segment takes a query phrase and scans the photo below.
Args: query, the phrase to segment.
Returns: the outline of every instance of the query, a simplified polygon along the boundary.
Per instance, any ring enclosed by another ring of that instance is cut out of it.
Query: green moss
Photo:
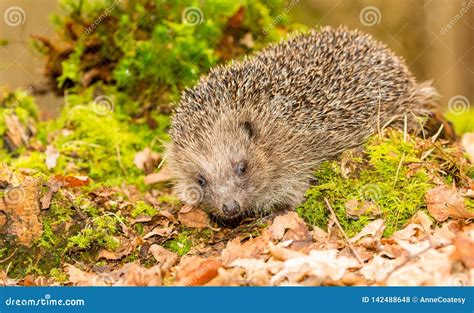
[[[158,213],[158,210],[156,209],[152,206],[142,201],[137,201],[134,208],[131,213],[131,217],[134,218],[142,214],[152,217]]]
[[[35,128],[39,116],[38,109],[35,99],[31,96],[32,88],[27,90],[18,90],[11,92],[0,90],[0,137],[4,136],[7,130],[5,117],[10,117],[14,115],[18,117],[20,124],[27,130],[31,127]],[[4,141],[0,139],[0,161],[5,161],[9,160],[9,155],[4,152],[6,147]]]
[[[69,278],[67,274],[62,270],[58,268],[54,268],[49,272],[49,276],[53,278],[56,282],[61,283],[65,283],[69,281]]]
[[[67,250],[84,250],[93,248],[96,249],[100,247],[106,248],[110,250],[116,249],[119,244],[118,240],[113,236],[119,233],[117,226],[118,220],[116,216],[105,215],[93,219],[91,224],[90,224],[85,227],[77,234],[68,238]]]
[[[180,201],[175,195],[171,194],[166,194],[158,197],[157,200],[158,202],[172,205],[176,205],[180,204]]]
[[[15,169],[24,168],[33,169],[38,171],[42,173],[47,173],[49,172],[46,165],[45,160],[45,156],[44,152],[37,151],[25,152],[20,152],[20,156],[17,158],[11,158],[10,163],[11,167]],[[23,149],[19,151],[25,151]]]
[[[457,134],[462,134],[470,132],[474,132],[474,109],[471,109],[461,114],[455,114],[451,112],[448,112],[445,114],[445,118],[452,123],[455,130]]]
[[[346,211],[346,203],[350,200],[355,199],[361,202],[367,202],[374,203],[381,212],[386,224],[386,229],[384,235],[388,236],[396,230],[401,228],[412,215],[417,211],[426,207],[422,197],[432,185],[424,169],[410,172],[411,177],[406,177],[410,170],[409,165],[420,161],[422,151],[416,148],[415,141],[409,138],[405,143],[402,133],[397,131],[389,131],[385,137],[381,138],[377,135],[373,136],[366,145],[365,150],[364,161],[357,158],[353,160],[360,172],[356,177],[343,178],[340,165],[337,161],[324,163],[316,173],[315,177],[319,184],[309,189],[306,196],[308,200],[297,209],[298,213],[310,224],[326,228],[329,215],[324,199],[328,199],[346,233],[350,236],[355,235],[369,222],[375,218],[371,211],[358,217],[349,216]]]
[[[193,244],[191,238],[190,240],[189,232],[184,230],[184,231],[180,232],[175,238],[171,240],[166,242],[164,245],[166,248],[176,253],[180,256],[182,256],[189,252]]]

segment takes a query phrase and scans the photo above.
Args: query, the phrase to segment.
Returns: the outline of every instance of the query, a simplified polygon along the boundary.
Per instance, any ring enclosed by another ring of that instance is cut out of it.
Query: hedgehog
[[[191,206],[203,208],[213,217],[223,222],[297,207],[303,200],[315,171],[322,162],[336,158],[345,150],[362,145],[369,136],[388,126],[416,125],[420,118],[429,116],[436,102],[437,94],[429,82],[418,83],[401,58],[396,56],[383,44],[366,34],[340,26],[336,28],[326,27],[303,34],[296,34],[253,55],[214,68],[193,87],[184,91],[173,115],[169,132],[171,140],[167,148],[167,159],[174,178],[174,188],[178,197]]]

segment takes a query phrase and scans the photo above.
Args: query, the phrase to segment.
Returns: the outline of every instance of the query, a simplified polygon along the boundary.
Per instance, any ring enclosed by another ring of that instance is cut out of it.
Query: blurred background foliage
[[[34,85],[25,91],[12,92],[5,88],[1,97],[0,134],[5,139],[0,146],[3,152],[0,159],[13,168],[29,168],[47,174],[87,175],[103,185],[118,185],[125,181],[145,189],[142,177],[146,174],[134,164],[135,155],[146,148],[162,152],[162,142],[167,140],[167,131],[172,105],[178,101],[181,90],[192,85],[213,66],[255,51],[297,29],[305,30],[304,26],[290,23],[287,14],[281,14],[287,4],[283,0],[261,1],[233,0],[206,2],[192,0],[172,1],[140,0],[59,0],[59,12],[51,15],[50,22],[55,28],[50,36],[33,31],[29,41],[36,54],[43,56],[43,78],[34,81]],[[60,102],[56,108],[49,103],[36,110],[36,99],[41,99],[41,94],[58,95]],[[48,158],[55,159],[54,166],[47,166]],[[25,22],[32,15],[25,13]]]
[[[414,1],[244,0],[180,0],[176,1],[146,0],[6,0],[0,7],[4,11],[13,6],[23,8],[22,24],[0,28],[1,45],[0,86],[7,86],[1,99],[4,121],[0,120],[0,133],[6,139],[1,145],[7,152],[2,158],[15,164],[44,170],[44,151],[49,144],[59,151],[58,165],[51,171],[89,173],[93,178],[110,177],[124,177],[136,183],[141,180],[140,172],[133,166],[133,155],[147,146],[160,152],[165,139],[172,105],[178,101],[181,89],[192,85],[213,66],[259,50],[269,43],[277,41],[293,31],[326,25],[345,25],[370,33],[403,57],[420,81],[431,79],[441,94],[440,102],[445,108],[452,98],[461,99],[462,110],[446,113],[459,132],[473,131],[472,111],[468,111],[473,99],[473,38],[470,2],[435,0]],[[8,134],[8,125],[23,129],[21,135]],[[371,16],[363,17],[363,11],[371,9]],[[113,162],[102,162],[112,156]],[[40,110],[36,109],[35,101],[39,102]]]

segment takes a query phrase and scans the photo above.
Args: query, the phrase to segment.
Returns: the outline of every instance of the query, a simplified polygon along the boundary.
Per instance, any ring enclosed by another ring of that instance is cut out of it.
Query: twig
[[[435,135],[431,137],[432,142],[435,142],[441,133],[444,127],[444,126],[442,123],[439,129]]]
[[[405,143],[407,140],[407,129],[408,131],[407,115],[404,115],[404,126],[403,139]]]
[[[127,171],[123,165],[122,163],[120,151],[118,145],[115,146],[117,160],[121,169],[125,176],[129,175],[128,174]]]
[[[351,252],[361,265],[364,263],[361,258],[355,250],[351,243],[350,242],[348,236],[347,236],[338,220],[336,215],[329,202],[326,197],[324,200],[328,209],[331,213],[335,222],[343,236]]]
[[[402,155],[401,159],[397,168],[397,170],[395,178],[393,184],[393,186],[395,186],[397,182],[401,168],[402,165],[404,161],[405,157],[405,151]]]
[[[417,258],[421,255],[432,249],[436,249],[444,247],[449,245],[451,244],[442,244],[435,246],[431,245],[431,243],[430,242],[430,246],[417,253],[413,255],[408,256],[403,262],[390,271],[387,275],[384,280],[386,282],[391,275],[398,270],[403,267],[410,262]]]
[[[17,248],[15,248],[11,255],[10,255],[7,257],[1,260],[0,259],[0,264],[3,263],[7,262],[9,260],[14,256],[17,250]]]

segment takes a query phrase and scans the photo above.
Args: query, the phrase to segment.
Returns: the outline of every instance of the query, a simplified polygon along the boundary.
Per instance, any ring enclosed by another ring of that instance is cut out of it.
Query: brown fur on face
[[[176,184],[175,191],[182,200],[191,205],[198,205],[207,210],[212,215],[221,220],[227,220],[270,211],[272,208],[298,204],[302,199],[307,185],[307,176],[311,173],[312,166],[308,166],[306,175],[302,176],[302,162],[294,163],[294,159],[283,160],[279,161],[275,160],[277,154],[283,155],[289,152],[280,150],[284,145],[278,143],[289,136],[281,131],[269,132],[268,125],[261,119],[252,120],[236,112],[232,112],[224,115],[206,132],[207,136],[196,137],[185,149],[175,145],[170,146],[168,150],[171,167],[175,169]],[[222,207],[230,201],[236,201],[240,209],[237,215],[227,216]],[[243,164],[246,172],[239,174],[237,167]],[[293,131],[282,125],[276,129]],[[205,179],[205,184],[201,187],[199,179]],[[205,145],[212,140],[213,145]],[[272,123],[281,123],[273,119]],[[273,158],[275,162],[268,162]]]
[[[285,207],[295,208],[302,200],[311,174],[322,161],[333,158],[346,149],[360,145],[378,129],[388,123],[400,124],[406,115],[412,124],[412,115],[428,115],[437,93],[429,84],[418,84],[401,59],[367,35],[342,28],[324,28],[319,32],[312,32],[306,35],[300,35],[270,47],[252,57],[224,66],[216,67],[193,88],[185,91],[173,117],[170,133],[172,140],[168,148],[168,158],[176,180],[175,188],[178,195],[185,202],[208,209],[210,213],[224,220]],[[246,168],[242,174],[236,168]]]

